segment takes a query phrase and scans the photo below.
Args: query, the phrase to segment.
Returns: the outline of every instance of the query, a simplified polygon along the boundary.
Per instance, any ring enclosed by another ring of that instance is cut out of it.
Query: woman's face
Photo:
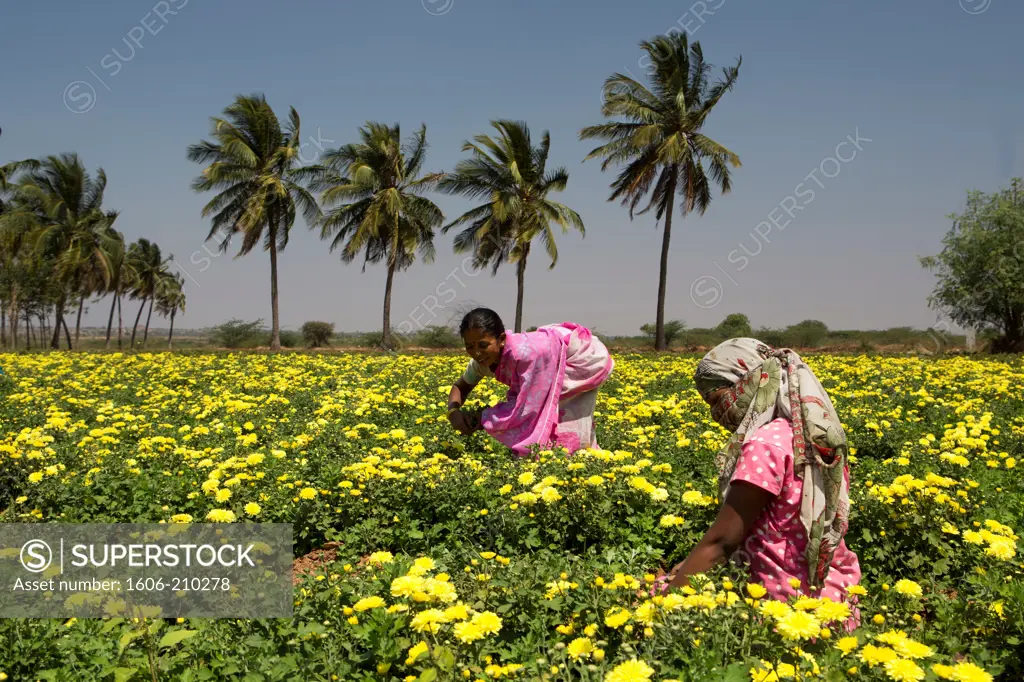
[[[722,399],[731,388],[728,386],[724,386],[710,393],[705,399],[705,400],[709,405],[711,409],[712,415],[717,415],[717,408]]]
[[[470,328],[463,337],[467,354],[485,367],[491,367],[499,362],[505,339],[504,332],[499,338],[488,332],[475,328]]]

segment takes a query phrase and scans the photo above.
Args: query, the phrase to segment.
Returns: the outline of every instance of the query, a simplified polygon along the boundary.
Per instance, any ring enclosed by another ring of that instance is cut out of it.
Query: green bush
[[[787,347],[814,348],[822,345],[828,335],[828,328],[823,322],[816,320],[805,320],[795,325],[792,325],[785,330],[784,335]]]
[[[329,345],[330,340],[334,333],[334,324],[321,321],[306,321],[301,328],[301,334],[303,339],[308,346],[315,348],[321,347]]]
[[[456,348],[462,345],[460,337],[448,327],[439,325],[431,325],[417,333],[414,337],[414,344],[421,347],[428,348]]]
[[[739,313],[735,313],[727,316],[716,328],[716,332],[720,340],[724,341],[731,338],[751,337],[753,332],[750,323],[749,319],[745,314]]]
[[[299,346],[302,340],[302,337],[300,333],[294,330],[280,330],[279,336],[282,347],[290,348],[294,348]]]
[[[250,322],[246,322],[238,318],[234,318],[220,325],[209,328],[207,334],[213,344],[226,348],[235,349],[257,345],[267,334],[262,318]]]

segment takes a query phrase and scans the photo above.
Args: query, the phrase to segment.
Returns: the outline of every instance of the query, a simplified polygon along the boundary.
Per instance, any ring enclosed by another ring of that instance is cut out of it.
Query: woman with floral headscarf
[[[772,597],[781,600],[797,593],[827,597],[834,601],[857,601],[847,597],[847,589],[860,581],[858,557],[844,545],[849,505],[848,447],[843,428],[827,393],[805,362],[791,349],[776,350],[752,338],[737,338],[724,342],[708,353],[699,364],[694,377],[697,390],[709,405],[713,419],[734,434],[716,457],[722,507],[711,527],[686,558],[659,580],[662,586],[683,586],[688,577],[731,557],[749,562],[752,579],[764,586]]]

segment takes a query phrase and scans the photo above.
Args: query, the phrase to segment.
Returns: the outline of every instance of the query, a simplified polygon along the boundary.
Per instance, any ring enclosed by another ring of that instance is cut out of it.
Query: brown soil
[[[341,545],[336,542],[328,542],[321,548],[293,560],[293,585],[298,585],[301,581],[303,575],[314,573],[324,565],[334,562],[337,558],[337,550]]]

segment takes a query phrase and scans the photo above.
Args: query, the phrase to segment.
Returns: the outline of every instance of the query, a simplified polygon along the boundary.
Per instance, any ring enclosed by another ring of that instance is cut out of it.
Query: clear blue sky
[[[526,286],[526,325],[573,319],[609,333],[630,333],[654,318],[661,233],[647,215],[631,222],[625,209],[606,200],[612,175],[581,159],[594,145],[577,140],[580,127],[598,122],[602,81],[617,70],[643,78],[638,41],[671,30],[688,30],[716,67],[744,58],[737,86],[715,109],[705,132],[742,157],[731,194],[716,197],[707,214],[674,221],[666,314],[695,326],[711,326],[733,311],[747,313],[755,325],[781,326],[814,317],[834,328],[926,327],[937,319],[925,302],[934,280],[917,264],[917,256],[934,253],[970,188],[993,191],[1024,171],[1024,51],[1019,49],[1024,3],[1008,0],[810,1],[717,0],[673,2],[404,0],[400,2],[269,2],[265,0],[106,0],[102,3],[40,2],[5,2],[0,9],[0,42],[8,59],[0,74],[0,161],[77,150],[91,169],[103,166],[109,177],[106,205],[122,211],[117,225],[129,240],[144,236],[158,242],[187,271],[185,327],[202,327],[234,317],[270,319],[268,255],[262,251],[234,260],[234,251],[208,260],[202,248],[209,226],[199,214],[208,198],[188,189],[200,167],[185,160],[186,146],[209,135],[209,120],[239,93],[263,92],[282,118],[291,104],[301,115],[304,134],[348,143],[367,119],[401,123],[406,134],[425,121],[431,146],[426,170],[451,170],[461,155],[460,144],[498,118],[524,119],[536,135],[552,131],[551,161],[570,169],[569,187],[559,198],[582,214],[588,234],[560,236],[561,259],[552,271],[538,254],[529,265]],[[385,274],[382,267],[345,266],[300,220],[280,261],[281,323],[292,328],[309,319],[328,319],[344,330],[379,329]],[[496,309],[512,324],[515,298],[515,269],[447,278],[463,257],[451,254],[451,235],[437,237],[438,259],[396,276],[392,320],[448,321],[458,307],[480,302]],[[416,307],[439,288],[457,297],[433,318]],[[855,131],[871,141],[839,149],[846,162],[824,161]],[[449,218],[469,207],[461,200],[441,196],[436,199]],[[777,206],[796,191],[804,191],[792,220]],[[786,229],[770,228],[767,245],[753,231],[771,216]],[[106,304],[91,306],[88,324],[105,322]],[[741,244],[755,254],[743,269]],[[697,19],[702,5],[715,11]]]

